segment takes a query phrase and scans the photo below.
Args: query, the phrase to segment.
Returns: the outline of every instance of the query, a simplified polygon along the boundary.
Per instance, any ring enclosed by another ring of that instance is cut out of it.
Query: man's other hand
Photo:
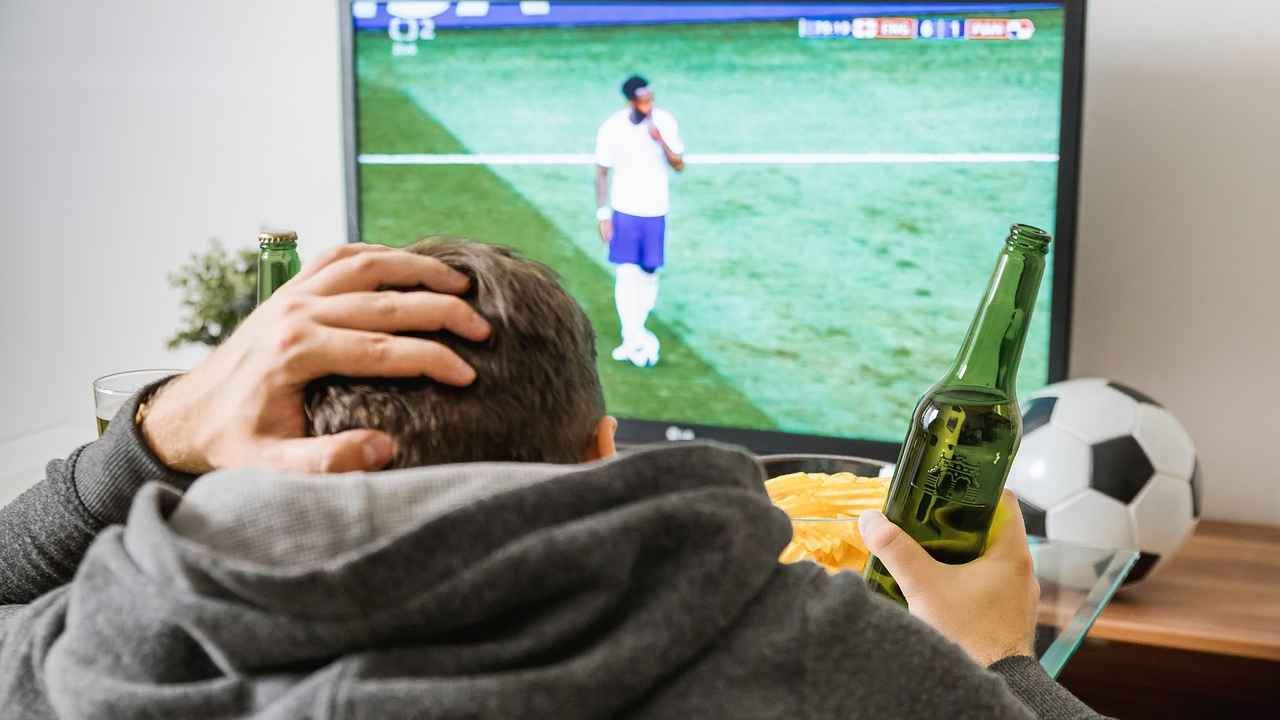
[[[907,601],[910,612],[962,647],[976,662],[985,667],[1005,657],[1033,654],[1036,613],[1040,590],[1033,568],[1022,516],[1015,497],[1006,489],[997,509],[986,552],[978,559],[959,565],[942,564],[929,556],[922,546],[878,512],[864,513],[859,520],[860,529],[869,549],[892,574]]]
[[[602,241],[606,245],[610,244],[613,236],[613,224],[611,220],[603,220],[598,222],[599,231]]]
[[[466,386],[473,382],[476,372],[457,355],[441,343],[392,333],[443,330],[477,342],[488,338],[491,326],[457,295],[469,289],[469,279],[435,259],[376,245],[349,244],[333,249],[305,268],[250,314],[229,338],[192,371],[168,383],[150,400],[141,431],[158,458],[172,469],[197,474],[217,468],[249,466],[306,472],[337,472],[380,469],[390,461],[395,447],[389,435],[371,430],[354,430],[322,437],[304,438],[303,391],[309,381],[332,374],[362,377],[429,377],[449,385]],[[427,288],[417,292],[402,292],[385,288]]]

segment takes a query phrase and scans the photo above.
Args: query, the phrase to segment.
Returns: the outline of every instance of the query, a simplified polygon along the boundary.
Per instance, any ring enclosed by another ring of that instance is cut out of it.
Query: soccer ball
[[[1006,484],[1019,498],[1028,534],[1097,547],[1133,548],[1141,554],[1125,583],[1137,582],[1157,571],[1184,543],[1197,525],[1201,508],[1201,481],[1196,453],[1189,436],[1177,419],[1150,397],[1118,383],[1095,377],[1052,384],[1032,394],[1022,405],[1024,436]]]

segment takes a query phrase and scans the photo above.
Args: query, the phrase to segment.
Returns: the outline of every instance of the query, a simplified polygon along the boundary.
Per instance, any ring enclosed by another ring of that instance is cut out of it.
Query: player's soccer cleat
[[[637,367],[645,368],[655,366],[658,362],[660,355],[660,343],[656,335],[644,329],[643,334],[638,338],[637,342],[631,343],[624,342],[611,351],[611,357],[615,360],[621,362],[629,362]]]
[[[646,330],[641,342],[630,354],[628,358],[636,367],[653,367],[658,363],[660,355],[660,343],[656,335]]]
[[[656,360],[660,351],[660,342],[657,335],[645,329],[642,343],[648,353]]]
[[[656,354],[651,353],[648,348],[641,347],[637,347],[630,352],[627,359],[636,367],[641,368],[653,367],[657,362],[657,358]]]

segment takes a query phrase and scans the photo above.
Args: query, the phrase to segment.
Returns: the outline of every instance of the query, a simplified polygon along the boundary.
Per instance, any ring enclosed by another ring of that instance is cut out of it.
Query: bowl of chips
[[[767,474],[766,489],[772,502],[790,517],[793,528],[792,540],[781,553],[779,561],[789,563],[806,560],[816,562],[831,573],[844,571],[861,572],[869,556],[858,529],[858,516],[865,510],[882,508],[887,494],[889,464],[876,460],[848,456],[791,454],[760,457]]]

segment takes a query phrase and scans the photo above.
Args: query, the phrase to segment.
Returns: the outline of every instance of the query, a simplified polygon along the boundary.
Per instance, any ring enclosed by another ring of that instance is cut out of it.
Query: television
[[[554,268],[597,328],[600,376],[623,443],[710,438],[743,445],[757,452],[822,452],[893,459],[917,400],[953,362],[1011,223],[1031,223],[1055,236],[1020,368],[1020,395],[1066,376],[1077,193],[1085,5],[1083,1],[975,3],[933,2],[341,2],[349,241],[403,246],[430,235],[451,235],[504,244]]]

